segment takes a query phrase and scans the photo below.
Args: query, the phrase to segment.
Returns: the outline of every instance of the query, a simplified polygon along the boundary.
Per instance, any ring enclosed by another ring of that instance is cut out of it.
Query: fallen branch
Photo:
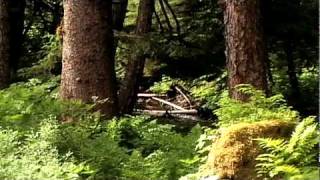
[[[151,94],[147,93],[138,93],[137,97],[141,98],[145,98],[160,97],[166,97],[166,95],[160,94],[153,94],[149,93]]]
[[[186,110],[188,110],[182,107],[167,101],[156,97],[152,97],[152,99],[160,102],[164,104],[166,104],[176,109],[184,111]]]
[[[200,117],[193,115],[177,114],[171,114],[173,115],[169,115],[171,116],[176,120],[186,122],[191,122],[189,121],[198,122],[203,121]]]
[[[192,108],[192,105],[190,100],[183,92],[179,87],[175,86],[175,88],[184,98],[189,104],[190,108]]]
[[[167,111],[163,110],[137,110],[137,113],[148,114],[146,115],[157,116],[163,116],[167,114],[171,115],[174,114],[180,114],[197,115],[198,113],[199,112],[195,109],[190,109],[192,110],[171,110]]]

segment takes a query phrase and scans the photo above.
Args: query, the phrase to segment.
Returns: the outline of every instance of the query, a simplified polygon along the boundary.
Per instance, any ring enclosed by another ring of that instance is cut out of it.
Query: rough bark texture
[[[225,10],[224,11],[225,35],[226,39],[226,51],[228,75],[228,83],[230,96],[235,99],[244,101],[248,98],[243,94],[238,92],[234,89],[237,84],[252,84],[255,88],[267,91],[267,82],[265,64],[265,51],[261,21],[260,0],[226,0],[224,6]]]
[[[8,86],[9,85],[10,75],[9,63],[10,55],[10,31],[9,12],[9,1],[7,0],[0,0],[0,89],[2,89]]]
[[[116,81],[115,76],[113,50],[113,35],[111,27],[112,20],[111,11],[111,1],[91,0],[64,0],[64,24],[63,47],[63,61],[61,87],[60,95],[64,99],[78,99],[84,102],[92,102],[92,97],[96,96],[100,100],[107,99],[106,103],[102,103],[96,107],[107,117],[111,117],[117,114]]]
[[[127,66],[125,78],[122,86],[120,90],[119,96],[120,112],[124,114],[133,112],[134,105],[137,99],[137,95],[139,86],[139,82],[143,76],[143,72],[145,61],[145,55],[141,54],[137,54],[129,61]],[[135,33],[140,36],[144,36],[150,32],[152,23],[152,17],[154,10],[154,0],[140,0],[139,6],[139,10],[137,20],[137,24],[136,28]]]
[[[19,63],[19,59],[21,58],[22,45],[23,41],[23,37],[24,23],[25,15],[26,1],[24,0],[11,0],[9,1],[10,11],[10,31],[11,29],[10,36],[10,48],[11,46],[10,55],[10,66],[12,70],[15,73],[17,71]]]

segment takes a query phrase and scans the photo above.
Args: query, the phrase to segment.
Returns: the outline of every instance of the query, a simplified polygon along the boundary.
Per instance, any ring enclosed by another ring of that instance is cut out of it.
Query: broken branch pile
[[[199,109],[199,104],[190,96],[188,91],[181,87],[177,86],[172,86],[169,91],[165,94],[143,93],[138,93],[138,102],[136,106],[135,114],[142,114],[159,117],[173,118],[182,119],[187,119],[193,121],[201,121],[201,115]]]

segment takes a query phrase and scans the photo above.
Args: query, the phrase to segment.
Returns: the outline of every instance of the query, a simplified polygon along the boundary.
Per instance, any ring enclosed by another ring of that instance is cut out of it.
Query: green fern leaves
[[[318,148],[317,150],[317,145],[319,142],[319,135],[318,126],[313,117],[308,117],[298,124],[295,129],[289,141],[285,141],[284,139],[258,139],[259,144],[261,148],[265,150],[267,153],[259,155],[256,159],[258,162],[256,166],[256,170],[260,177],[265,177],[266,179],[278,177],[283,177],[290,180],[297,179],[301,179],[306,180],[310,179],[315,180],[314,177],[318,178],[317,173],[316,163]]]

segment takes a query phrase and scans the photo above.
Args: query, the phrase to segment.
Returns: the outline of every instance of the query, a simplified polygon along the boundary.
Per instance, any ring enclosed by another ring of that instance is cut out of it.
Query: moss
[[[254,140],[257,138],[262,138],[266,137],[277,138],[283,137],[284,138],[289,137],[289,136],[293,130],[295,124],[291,122],[276,120],[269,121],[264,121],[253,123],[242,123],[231,126],[222,130],[221,136],[213,142],[212,148],[209,154],[207,163],[204,166],[202,174],[216,174],[220,177],[225,178],[230,178],[236,180],[243,180],[244,178],[247,180],[253,179],[257,179],[255,169],[255,159],[260,151],[257,142]]]

